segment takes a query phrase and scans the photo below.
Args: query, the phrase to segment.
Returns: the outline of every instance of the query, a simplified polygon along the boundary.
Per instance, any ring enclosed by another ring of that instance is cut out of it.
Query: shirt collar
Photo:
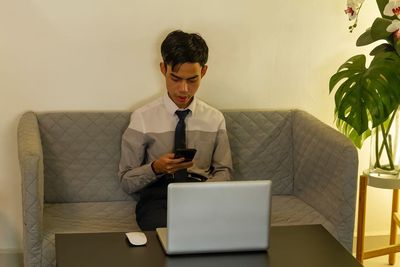
[[[192,101],[188,107],[184,109],[180,109],[180,108],[176,106],[176,104],[172,101],[168,95],[168,93],[166,93],[163,97],[163,102],[166,109],[171,115],[174,115],[176,110],[184,110],[189,109],[191,112],[187,115],[189,116],[192,114],[194,114],[197,104],[197,99],[194,95]]]

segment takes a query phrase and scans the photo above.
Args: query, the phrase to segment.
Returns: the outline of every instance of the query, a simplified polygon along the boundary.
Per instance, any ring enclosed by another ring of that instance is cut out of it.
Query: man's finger
[[[182,157],[183,158],[171,159],[169,162],[173,164],[177,164],[181,163],[186,159]]]

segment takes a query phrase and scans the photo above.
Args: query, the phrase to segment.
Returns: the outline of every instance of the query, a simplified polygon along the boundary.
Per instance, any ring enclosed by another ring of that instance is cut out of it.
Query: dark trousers
[[[137,204],[136,209],[136,219],[139,226],[141,230],[146,231],[155,230],[156,228],[165,227],[167,226],[167,190],[168,184],[175,182],[192,182],[205,181],[205,178],[197,175],[195,176],[189,175],[191,176],[181,179],[175,179],[170,175],[165,175],[161,177],[154,183],[141,190],[139,193],[140,198]]]

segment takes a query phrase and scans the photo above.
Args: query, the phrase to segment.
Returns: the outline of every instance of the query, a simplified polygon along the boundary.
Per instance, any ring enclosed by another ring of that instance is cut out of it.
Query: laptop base
[[[157,235],[160,242],[163,248],[165,253],[168,255],[167,239],[167,228],[156,228]]]

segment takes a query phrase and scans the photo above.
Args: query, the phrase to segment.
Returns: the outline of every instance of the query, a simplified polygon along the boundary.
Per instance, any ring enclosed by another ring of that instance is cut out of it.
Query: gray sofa
[[[23,212],[24,260],[25,266],[55,266],[55,249],[54,234],[70,232],[94,232],[129,231],[138,230],[134,214],[136,198],[121,191],[117,174],[120,152],[121,136],[129,122],[130,112],[85,112],[39,113],[27,112],[21,117],[18,128],[18,142],[20,166],[22,178]],[[233,158],[235,180],[246,180],[269,179],[273,180],[272,225],[321,224],[350,251],[352,246],[355,209],[356,183],[358,159],[356,150],[349,140],[336,131],[305,112],[297,110],[283,110],[281,111],[224,111]]]

